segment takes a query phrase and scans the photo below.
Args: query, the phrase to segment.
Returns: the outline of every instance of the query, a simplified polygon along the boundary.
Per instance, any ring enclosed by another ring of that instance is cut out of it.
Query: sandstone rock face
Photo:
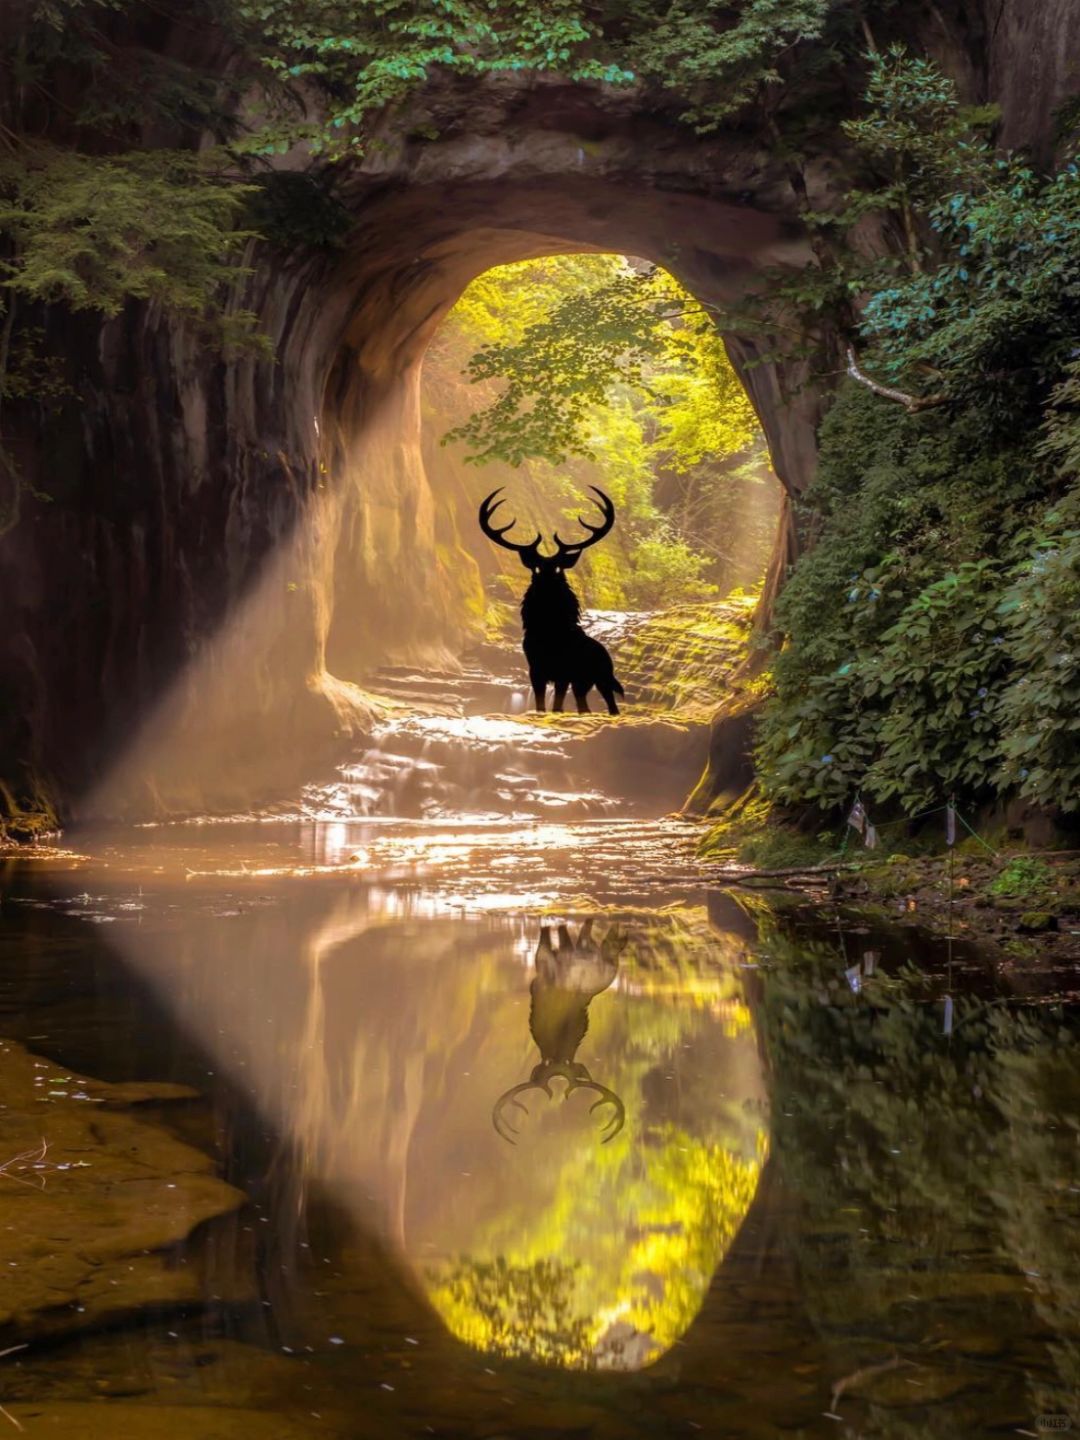
[[[257,312],[274,354],[218,358],[156,312],[136,307],[107,324],[50,311],[42,317],[48,338],[69,355],[74,397],[46,426],[33,408],[5,408],[5,429],[26,478],[48,501],[23,493],[21,521],[0,540],[0,811],[52,805],[62,817],[234,810],[290,788],[371,716],[363,675],[378,661],[445,662],[462,643],[479,576],[440,529],[439,497],[427,478],[419,442],[417,371],[430,335],[467,282],[493,264],[548,253],[610,248],[660,261],[705,301],[731,301],[767,267],[805,265],[811,256],[784,164],[766,136],[744,127],[706,138],[678,125],[646,94],[512,76],[479,86],[434,85],[348,173],[340,190],[351,228],[341,250],[253,248],[245,304]],[[1046,150],[1080,38],[1080,15],[1067,0],[944,0],[919,19],[925,45],[978,96],[1001,101],[1007,140]],[[781,481],[797,495],[812,477],[822,397],[798,365],[752,364],[765,351],[760,337],[726,337],[763,422]],[[844,188],[841,165],[827,157],[807,169],[812,203]],[[769,590],[773,593],[798,545],[789,509],[781,527]],[[306,157],[293,153],[276,163],[301,171]]]

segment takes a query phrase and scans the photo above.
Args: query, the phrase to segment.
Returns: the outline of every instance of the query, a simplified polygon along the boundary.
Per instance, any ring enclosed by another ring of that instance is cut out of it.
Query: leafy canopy
[[[478,464],[501,458],[514,466],[533,456],[561,464],[571,453],[596,458],[589,428],[616,384],[631,386],[649,396],[657,429],[653,447],[676,470],[686,470],[709,454],[731,454],[748,448],[757,434],[756,415],[731,365],[710,314],[665,271],[617,263],[600,269],[594,282],[558,296],[507,339],[491,339],[470,357],[465,372],[472,383],[506,382],[498,397],[450,432],[447,438],[464,441]]]
[[[470,456],[486,468],[484,491],[503,483],[520,519],[571,534],[589,484],[598,485],[613,496],[620,524],[603,546],[587,551],[577,572],[591,603],[604,608],[650,608],[714,596],[718,587],[759,581],[775,525],[776,483],[762,457],[756,418],[709,319],[669,276],[645,274],[618,255],[587,254],[546,258],[495,268],[472,282],[454,308],[425,360],[425,394],[444,427],[472,403],[484,407],[445,439],[487,436],[486,454]],[[618,323],[602,341],[611,364],[577,345],[576,319],[559,334],[563,314],[610,293],[635,296],[643,279],[646,294],[661,298],[671,318],[658,322],[633,298],[633,320],[642,343],[637,355],[626,354]],[[534,394],[540,403],[527,425],[506,413],[502,356],[536,354]],[[485,542],[480,554],[490,562],[498,555]],[[512,590],[518,568],[512,559],[508,567]],[[562,370],[554,369],[553,348],[560,351]]]
[[[518,72],[551,73],[573,82],[624,86],[640,82],[660,84],[683,102],[682,120],[708,131],[749,102],[764,85],[777,79],[776,61],[794,44],[820,37],[836,0],[651,0],[612,0],[596,5],[564,0],[398,0],[231,0],[235,16],[278,80],[316,79],[328,100],[326,122],[314,133],[316,143],[338,152],[364,145],[371,117],[400,104],[438,74],[472,78]]]
[[[37,145],[15,157],[0,159],[0,230],[10,238],[10,258],[0,260],[0,272],[10,293],[49,303],[62,302],[73,310],[95,309],[108,316],[118,313],[128,299],[154,301],[169,310],[202,318],[217,289],[237,279],[236,257],[250,235],[232,225],[246,190],[221,181],[207,158],[180,152],[133,152],[105,158]],[[248,329],[253,316],[225,312],[216,317],[221,330],[237,338]]]

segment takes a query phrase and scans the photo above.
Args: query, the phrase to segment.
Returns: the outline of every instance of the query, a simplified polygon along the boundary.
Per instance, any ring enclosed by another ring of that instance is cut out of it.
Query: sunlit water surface
[[[71,836],[71,856],[7,864],[2,883],[0,1048],[11,1165],[0,1155],[0,1265],[11,1275],[0,1344],[0,1398],[13,1423],[47,1436],[332,1436],[1033,1435],[1073,1414],[1077,1370],[1080,1093],[1069,977],[1033,969],[1026,996],[1006,987],[982,959],[904,934],[881,935],[833,912],[798,924],[713,890],[693,855],[696,830],[685,821],[428,818],[172,826]]]

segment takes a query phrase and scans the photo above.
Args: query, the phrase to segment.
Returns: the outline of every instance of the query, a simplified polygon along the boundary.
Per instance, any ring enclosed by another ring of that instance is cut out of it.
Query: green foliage
[[[314,80],[323,88],[327,109],[325,124],[307,127],[313,145],[338,153],[365,145],[372,117],[402,103],[438,74],[469,79],[512,73],[554,73],[573,82],[627,85],[640,81],[659,83],[685,103],[683,120],[707,131],[754,99],[777,75],[777,59],[798,42],[820,37],[835,0],[707,0],[704,4],[683,0],[616,0],[589,6],[573,0],[499,0],[388,0],[358,5],[351,0],[231,0],[236,21],[269,70],[279,81]],[[261,148],[281,148],[291,143],[286,136]]]
[[[1059,379],[1073,348],[1080,315],[1080,169],[1071,162],[1053,176],[1040,176],[1017,159],[997,160],[985,181],[976,188],[944,196],[928,211],[928,221],[942,256],[938,264],[874,295],[866,307],[864,329],[892,377],[901,380],[919,371],[931,373],[937,390],[975,408],[998,427],[1013,428],[1020,417],[1027,419],[1044,404],[1048,384]]]
[[[654,306],[639,302],[642,278],[629,269],[609,270],[600,284],[562,296],[549,314],[524,327],[519,338],[487,343],[469,359],[465,375],[475,385],[501,379],[507,383],[494,401],[447,434],[447,440],[462,440],[477,463],[499,459],[515,466],[534,456],[560,465],[572,452],[594,459],[595,453],[588,431],[593,414],[605,405],[615,380],[637,387],[644,385],[644,363],[660,355],[662,344]]]
[[[314,78],[324,86],[330,106],[326,126],[313,136],[316,146],[338,148],[361,145],[364,124],[372,114],[404,101],[437,70],[470,77],[518,71],[558,70],[571,79],[625,82],[632,77],[615,65],[590,58],[584,49],[596,29],[578,0],[550,0],[541,8],[531,0],[514,0],[494,6],[479,0],[381,0],[376,4],[358,5],[351,0],[233,0],[236,17],[248,27],[254,45],[270,47],[264,53],[265,64],[281,79]]]
[[[1019,537],[1027,553],[1012,570],[996,610],[1007,627],[1009,656],[1014,667],[997,709],[997,719],[1002,735],[1002,783],[1047,806],[1058,805],[1067,810],[1080,809],[1080,488],[1075,489],[1036,526]]]
[[[606,257],[607,262],[589,285],[553,296],[546,309],[507,338],[489,339],[469,360],[466,371],[471,382],[506,381],[498,397],[447,436],[466,442],[478,463],[500,458],[515,466],[531,456],[562,464],[571,453],[595,458],[589,429],[617,382],[649,392],[656,421],[654,452],[675,470],[687,470],[708,454],[731,454],[748,448],[758,432],[754,411],[728,359],[721,338],[707,309],[659,267],[635,268]]]
[[[33,399],[39,401],[57,400],[71,393],[63,374],[62,362],[59,356],[47,352],[43,328],[36,326],[23,326],[20,332],[18,346],[9,353],[8,363],[0,375],[0,401],[8,399]]]
[[[879,210],[892,205],[917,204],[933,206],[942,194],[961,185],[969,189],[984,182],[992,162],[992,151],[982,133],[999,118],[995,107],[973,108],[960,106],[955,84],[928,59],[911,55],[899,44],[882,53],[874,52],[867,57],[869,69],[864,112],[840,127],[862,153],[889,180],[870,191],[855,191],[853,198],[857,206]]]
[[[736,857],[739,862],[765,869],[817,865],[835,851],[835,836],[811,837],[777,827],[766,826],[756,833],[748,834],[736,845]]]
[[[704,571],[708,563],[707,557],[695,552],[664,523],[660,522],[654,527],[653,532],[640,540],[635,547],[633,555],[633,569],[624,586],[627,607],[637,610],[659,610],[673,602],[705,598],[716,593],[717,587],[704,580]]]
[[[128,299],[153,301],[172,311],[203,319],[212,308],[221,287],[237,279],[236,255],[249,235],[230,227],[245,190],[222,182],[205,159],[182,152],[133,153],[105,158],[36,145],[0,163],[0,231],[10,237],[15,254],[0,264],[7,290],[28,298],[116,315]],[[249,334],[252,316],[218,308],[213,320],[222,337],[235,341]]]
[[[1027,900],[1042,897],[1053,888],[1053,872],[1045,862],[1035,857],[1020,856],[1009,860],[987,888],[989,894],[999,897]]]
[[[845,386],[821,430],[820,475],[805,504],[819,531],[816,546],[800,562],[777,608],[785,646],[775,666],[776,692],[759,731],[758,758],[769,795],[788,803],[841,807],[857,792],[912,814],[953,794],[972,802],[1015,789],[1046,805],[1080,809],[1080,633],[1076,604],[1080,582],[1080,391],[1071,354],[1080,314],[1080,173],[1071,162],[1043,177],[1017,158],[996,156],[978,130],[990,117],[963,113],[951,85],[929,63],[895,53],[873,59],[867,117],[845,127],[890,182],[855,199],[854,209],[879,208],[903,219],[907,265],[871,290],[863,305],[864,367],[917,394],[932,386],[935,408],[916,413],[852,385]]]
[[[1074,140],[1080,132],[1080,94],[1072,96],[1056,109],[1054,116],[1055,122],[1055,138],[1058,143],[1065,143]]]
[[[277,248],[288,251],[304,248],[334,250],[342,247],[352,223],[348,210],[335,196],[329,176],[324,173],[281,171],[260,176],[251,189],[243,218],[243,225]]]
[[[1079,804],[1075,723],[1080,650],[1075,599],[1080,578],[1080,532],[1067,523],[1077,498],[1050,508],[1037,525],[1044,479],[1023,435],[1014,449],[978,440],[970,420],[913,417],[854,386],[846,387],[823,427],[820,477],[807,499],[823,524],[818,544],[800,562],[777,605],[777,621],[789,639],[775,665],[776,693],[760,728],[758,757],[770,794],[786,802],[841,806],[859,790],[877,802],[893,800],[911,814],[953,793],[977,800],[1014,787],[1043,802],[1074,810]]]
[[[622,25],[628,12],[632,29],[626,52],[631,68],[651,79],[659,79],[692,102],[682,118],[702,132],[714,131],[720,123],[754,99],[764,85],[776,84],[780,78],[776,65],[781,54],[802,41],[821,37],[834,0],[746,0],[734,7],[729,0],[680,0],[661,5],[649,0],[637,0],[632,5],[619,7]]]
[[[143,140],[146,125],[166,125],[172,130],[223,140],[235,131],[234,94],[229,81],[209,70],[159,52],[148,38],[147,11],[187,26],[212,25],[228,18],[229,8],[219,0],[135,0],[7,0],[16,15],[6,48],[0,43],[0,60],[12,83],[5,103],[0,102],[0,116],[16,134],[42,136],[42,118],[61,122],[66,140],[100,154],[104,141],[113,149],[135,148]]]
[[[614,255],[580,255],[525,262],[491,270],[467,287],[425,361],[425,392],[449,418],[462,404],[462,388],[454,373],[465,369],[485,406],[446,437],[470,440],[494,472],[484,489],[507,482],[514,515],[548,533],[572,534],[587,485],[597,484],[611,495],[620,514],[617,532],[604,545],[586,553],[577,571],[590,604],[605,609],[646,609],[709,598],[734,578],[757,584],[775,525],[776,485],[759,446],[755,417],[711,320],[664,272],[642,273]],[[495,387],[512,367],[510,386],[500,394]],[[606,328],[592,323],[594,314],[607,310]],[[626,349],[629,329],[637,338],[636,353]],[[658,322],[653,305],[672,317]],[[533,408],[522,410],[527,389]]]

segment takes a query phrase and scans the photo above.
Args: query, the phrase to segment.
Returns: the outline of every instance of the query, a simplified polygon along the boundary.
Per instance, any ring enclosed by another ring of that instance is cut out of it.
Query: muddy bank
[[[870,904],[897,921],[917,924],[939,933],[966,937],[991,950],[999,960],[1011,964],[1038,959],[1053,964],[1080,963],[1080,852],[1039,855],[1024,852],[998,855],[966,853],[963,845],[952,857],[911,858],[900,855],[837,876],[836,898]]]

